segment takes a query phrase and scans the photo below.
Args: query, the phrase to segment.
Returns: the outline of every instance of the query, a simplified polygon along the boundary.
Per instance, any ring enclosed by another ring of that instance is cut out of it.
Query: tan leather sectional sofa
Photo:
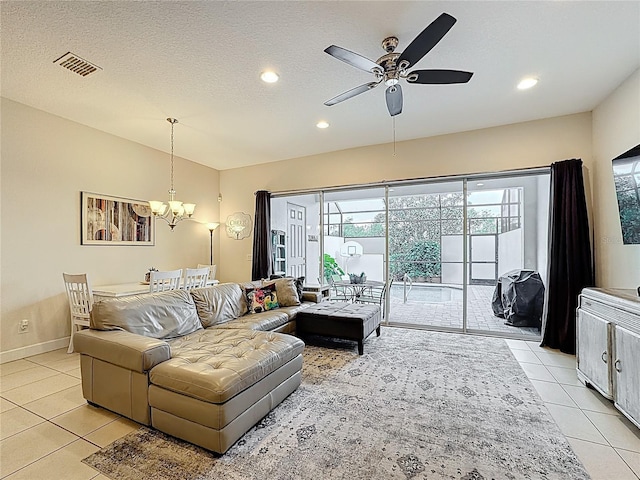
[[[295,332],[295,314],[312,303],[305,302],[259,313],[247,314],[246,297],[240,284],[223,284],[189,291],[178,290],[114,299],[95,303],[91,314],[91,328],[80,332],[74,337],[75,350],[80,353],[83,393],[88,402],[118,413],[135,421],[219,453],[224,453],[247,431],[300,385],[304,342],[288,333]]]

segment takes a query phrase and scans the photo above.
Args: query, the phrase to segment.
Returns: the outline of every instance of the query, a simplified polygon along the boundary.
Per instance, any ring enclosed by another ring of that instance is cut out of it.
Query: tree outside
[[[424,281],[434,280],[438,281],[441,273],[441,236],[463,235],[463,211],[464,205],[462,193],[451,193],[389,198],[389,230],[390,272],[393,280],[402,280],[405,273],[416,279]],[[354,223],[353,218],[348,216],[344,220],[342,233],[345,238],[385,237],[385,212],[378,212],[371,222]],[[497,234],[498,223],[493,215],[487,210],[468,208],[467,212],[470,229],[476,234]]]

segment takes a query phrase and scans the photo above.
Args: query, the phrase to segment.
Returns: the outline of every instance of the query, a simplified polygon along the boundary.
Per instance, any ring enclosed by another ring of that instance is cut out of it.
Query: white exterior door
[[[306,211],[305,207],[287,202],[287,259],[286,263],[287,267],[287,275],[295,277],[306,276],[306,240],[305,236],[306,226]]]

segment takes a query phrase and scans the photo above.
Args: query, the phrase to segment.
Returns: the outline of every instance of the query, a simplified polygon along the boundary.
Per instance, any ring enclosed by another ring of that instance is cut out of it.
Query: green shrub
[[[417,242],[412,245],[408,253],[395,253],[390,256],[390,267],[393,278],[397,280],[402,280],[405,273],[413,278],[422,277],[437,277],[441,275],[441,270],[440,245],[437,241],[427,240]]]

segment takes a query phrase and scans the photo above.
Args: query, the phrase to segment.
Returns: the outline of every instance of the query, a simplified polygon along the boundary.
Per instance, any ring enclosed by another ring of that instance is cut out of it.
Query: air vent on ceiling
[[[58,64],[67,69],[84,77],[98,70],[102,70],[102,68],[89,62],[70,52],[68,52],[52,62]]]

